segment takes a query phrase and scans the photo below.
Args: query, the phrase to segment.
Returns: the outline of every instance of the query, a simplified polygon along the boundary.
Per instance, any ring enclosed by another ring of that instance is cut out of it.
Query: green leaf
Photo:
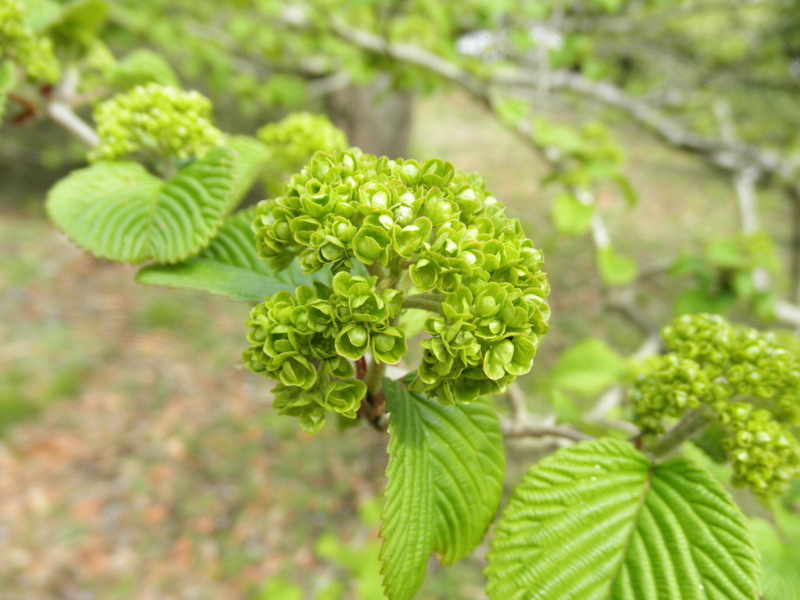
[[[610,286],[623,286],[628,284],[635,280],[638,275],[638,267],[635,260],[632,257],[618,253],[614,248],[609,246],[600,250],[597,256],[599,273],[604,283]]]
[[[558,422],[573,422],[580,421],[583,415],[583,411],[578,408],[571,397],[560,389],[555,387],[550,390],[550,404],[554,412]]]
[[[555,124],[542,117],[536,119],[534,126],[533,137],[539,145],[557,148],[567,155],[573,155],[582,152],[586,147],[586,142],[577,130],[572,127]]]
[[[613,384],[620,382],[627,372],[627,362],[601,339],[591,338],[581,341],[568,349],[563,353],[553,370],[552,383],[554,387],[589,396],[597,395]]]
[[[736,297],[739,299],[749,299],[753,297],[757,290],[752,272],[744,270],[737,270],[732,275],[731,281],[732,287]]]
[[[48,25],[46,32],[58,46],[67,47],[79,46],[85,49],[90,47],[97,38],[99,30],[106,20],[109,10],[108,4],[103,0],[73,0],[62,6],[58,19]]]
[[[555,199],[552,209],[552,217],[555,225],[559,232],[568,235],[578,236],[587,233],[591,227],[591,222],[595,212],[595,207],[581,203],[577,198],[570,194],[561,194]]]
[[[264,585],[262,589],[255,594],[255,600],[302,600],[304,596],[304,589],[293,583],[277,578],[270,578]]]
[[[753,298],[753,304],[755,311],[759,318],[765,321],[775,320],[776,316],[775,312],[777,299],[775,295],[769,292],[757,292]]]
[[[700,287],[684,291],[677,299],[673,310],[675,315],[703,313],[724,314],[736,302],[736,298],[731,292],[723,292],[715,294],[710,294]]]
[[[25,13],[27,24],[34,32],[39,33],[58,20],[62,11],[62,6],[54,0],[22,0],[25,7]]]
[[[271,154],[265,144],[254,138],[246,136],[235,136],[230,138],[225,142],[226,146],[236,151],[237,155],[234,181],[229,199],[228,210],[232,210],[236,208],[255,182],[264,172]]]
[[[151,265],[139,270],[136,280],[143,284],[195,289],[226,296],[236,300],[259,301],[279,291],[288,291],[293,293],[298,286],[316,281],[330,284],[330,271],[323,270],[311,275],[302,274],[297,259],[285,271],[275,272],[258,256],[251,225],[255,217],[255,206],[232,215],[227,219],[210,245],[197,256],[177,265]]]
[[[604,9],[607,13],[612,14],[618,12],[623,5],[623,0],[595,0],[595,3]]]
[[[533,467],[518,485],[501,519],[488,556],[488,595],[491,600],[521,599],[556,600],[756,600],[758,593],[759,562],[743,516],[727,493],[711,476],[683,458],[656,465],[629,443],[608,439],[582,443],[554,454]]]
[[[674,263],[670,268],[670,274],[676,277],[685,277],[695,275],[702,281],[709,284],[714,281],[716,277],[717,269],[709,264],[704,257],[684,254],[675,259]]]
[[[780,532],[770,523],[762,519],[752,519],[750,524],[756,540],[756,544],[762,556],[763,574],[762,592],[766,600],[797,600],[800,596],[800,531],[800,516],[779,507],[775,515]]]
[[[439,552],[444,563],[452,563],[470,554],[483,538],[498,509],[505,467],[505,460],[499,421],[494,411],[483,401],[446,407],[425,396],[407,391],[400,382],[385,381],[384,388],[388,409],[392,416],[389,429],[391,439],[388,449],[391,458],[387,471],[388,480],[381,533],[384,542],[381,553],[385,592],[393,600],[410,600],[423,582],[431,552]]]
[[[124,91],[139,85],[144,85],[148,83],[152,83],[179,88],[181,87],[180,81],[168,63],[160,54],[148,49],[141,48],[133,51],[127,55],[110,69],[107,75],[110,85],[116,89]]]
[[[47,209],[52,221],[78,245],[99,257],[119,262],[138,263],[149,260],[161,263],[176,263],[200,251],[215,235],[225,216],[233,189],[235,152],[227,148],[215,148],[204,158],[183,169],[171,180],[167,182],[150,174],[136,162],[102,162],[74,172],[54,186],[48,194]]]
[[[709,262],[716,266],[723,268],[740,269],[747,269],[750,265],[750,261],[746,253],[746,249],[740,239],[718,239],[709,242],[705,250],[705,255]]]
[[[496,114],[505,124],[513,126],[526,119],[530,112],[530,102],[526,100],[515,98],[511,98],[497,103],[494,108]]]
[[[639,198],[635,188],[629,178],[622,173],[618,173],[612,177],[613,180],[622,193],[625,200],[629,207],[637,206]]]

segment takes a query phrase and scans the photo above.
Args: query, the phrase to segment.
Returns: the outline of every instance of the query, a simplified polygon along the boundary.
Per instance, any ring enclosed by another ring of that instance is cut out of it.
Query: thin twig
[[[56,100],[48,103],[46,109],[46,113],[50,119],[61,126],[82,142],[91,147],[96,147],[99,143],[99,138],[93,128],[80,118],[72,109],[69,105],[61,101]]]
[[[668,457],[676,451],[677,451],[681,444],[689,440],[699,433],[711,424],[712,420],[709,407],[704,406],[689,413],[671,430],[655,443],[645,449],[656,458],[664,459]]]
[[[525,423],[528,419],[528,414],[525,395],[516,383],[512,383],[507,390],[506,396],[509,402],[511,414],[511,419],[513,423]]]
[[[97,146],[100,140],[93,128],[80,118],[73,110],[73,106],[77,93],[79,81],[79,74],[77,68],[71,66],[66,72],[61,82],[55,91],[53,99],[46,105],[46,114],[51,120],[60,125],[78,139],[91,147]]]
[[[562,426],[551,426],[537,425],[530,423],[515,423],[507,420],[500,423],[504,437],[509,438],[515,438],[532,437],[536,438],[547,437],[554,437],[561,438],[577,442],[585,441],[594,439],[593,437],[578,430]]]

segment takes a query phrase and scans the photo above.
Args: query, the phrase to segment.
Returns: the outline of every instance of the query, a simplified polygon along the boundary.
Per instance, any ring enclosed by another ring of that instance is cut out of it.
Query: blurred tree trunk
[[[409,92],[400,92],[390,89],[389,77],[383,77],[365,88],[351,85],[330,93],[326,98],[327,111],[334,123],[346,133],[351,145],[359,147],[366,152],[391,158],[408,157],[413,111],[413,94]]]

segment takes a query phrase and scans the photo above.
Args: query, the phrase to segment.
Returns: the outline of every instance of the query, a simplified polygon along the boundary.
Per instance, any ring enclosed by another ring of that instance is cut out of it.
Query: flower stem
[[[366,269],[370,276],[374,276],[377,277],[379,282],[384,279],[384,269],[376,262],[372,264],[365,264]]]
[[[368,396],[372,396],[381,387],[386,369],[386,364],[377,362],[374,357],[370,359],[369,365],[364,380],[367,386],[367,392]]]
[[[162,175],[165,180],[170,180],[177,175],[178,171],[178,167],[173,157],[165,154],[161,159],[160,163],[161,171]]]
[[[442,304],[446,298],[445,294],[425,293],[406,295],[403,300],[403,308],[409,308],[420,309],[441,314],[442,312]]]
[[[712,422],[712,418],[711,409],[707,406],[701,406],[700,408],[689,413],[672,429],[656,442],[644,449],[656,458],[661,459],[666,458],[677,450],[681,444],[689,440],[702,431]]]

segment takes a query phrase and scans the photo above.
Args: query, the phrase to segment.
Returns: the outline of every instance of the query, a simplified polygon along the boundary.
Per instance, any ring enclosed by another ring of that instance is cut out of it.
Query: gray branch
[[[595,439],[593,437],[571,428],[562,426],[555,426],[537,425],[530,423],[516,423],[507,420],[502,422],[501,426],[504,437],[508,438],[541,437],[553,437],[565,439],[577,442]]]
[[[73,110],[73,105],[76,99],[79,85],[79,73],[76,67],[72,66],[66,70],[63,78],[55,91],[54,98],[46,106],[46,115],[54,122],[60,125],[74,136],[89,146],[94,147],[99,144],[99,138],[93,128],[79,117]]]
[[[93,128],[80,118],[67,103],[59,100],[55,100],[48,103],[46,109],[48,117],[68,131],[74,136],[89,146],[94,147],[99,144],[99,138]]]

